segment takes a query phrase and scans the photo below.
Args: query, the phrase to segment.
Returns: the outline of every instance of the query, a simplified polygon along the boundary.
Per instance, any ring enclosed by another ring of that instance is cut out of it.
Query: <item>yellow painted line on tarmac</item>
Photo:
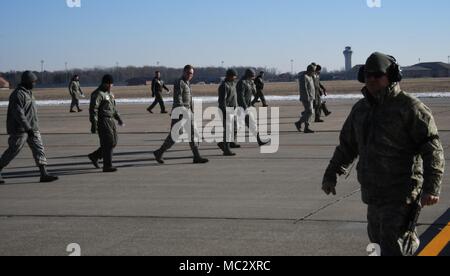
[[[450,241],[450,221],[445,228],[424,248],[419,255],[419,256],[424,257],[439,256],[439,255],[446,247]]]

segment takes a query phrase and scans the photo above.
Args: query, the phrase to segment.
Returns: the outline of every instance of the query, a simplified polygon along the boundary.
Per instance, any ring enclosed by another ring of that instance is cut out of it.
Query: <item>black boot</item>
[[[149,113],[153,114],[152,108],[150,107],[148,107],[147,110]]]
[[[258,144],[260,147],[268,144],[271,143],[271,139],[265,140],[267,141],[262,141],[260,137],[260,135],[258,132],[257,136],[257,140]]]
[[[230,143],[223,143],[223,142],[218,144],[219,148],[223,151],[223,155],[226,156],[236,156],[236,154],[231,151],[230,148]]]
[[[323,103],[321,106],[321,109],[327,118],[329,116],[333,113],[331,112],[330,112],[326,104],[327,103]]]
[[[306,125],[304,132],[306,134],[312,134],[316,132],[314,131],[309,128],[309,125]]]
[[[113,147],[102,147],[103,153],[103,172],[108,173],[116,172],[117,170],[117,168],[113,167],[112,161],[113,157],[113,153],[114,149]]]
[[[269,107],[269,106],[266,101],[265,98],[262,100],[262,103],[263,107]]]
[[[297,127],[298,132],[302,132],[302,125],[300,121],[299,121],[295,123],[296,129]]]
[[[321,123],[325,122],[321,119],[321,106],[318,106],[315,110],[315,123]]]
[[[225,151],[225,143],[223,142],[221,142],[217,144],[219,148],[223,151]]]
[[[118,171],[118,169],[114,167],[105,167],[104,169],[103,167],[103,172],[106,173],[113,173]]]
[[[88,157],[89,159],[96,169],[99,169],[100,167],[98,163],[98,158],[93,155],[95,154],[89,154]]]
[[[40,182],[43,183],[48,183],[56,181],[59,179],[58,177],[50,175],[47,170],[46,168],[47,167],[43,165],[39,166],[39,167],[41,174]]]
[[[199,152],[198,146],[191,144],[191,148],[193,152],[194,156],[193,163],[196,164],[204,164],[209,162],[209,160],[205,158],[202,158]]]
[[[231,142],[230,144],[230,148],[233,149],[238,149],[242,147],[238,144],[234,142]]]
[[[158,150],[153,153],[155,157],[155,159],[159,164],[163,164],[165,163],[163,157],[163,151],[160,149]]]

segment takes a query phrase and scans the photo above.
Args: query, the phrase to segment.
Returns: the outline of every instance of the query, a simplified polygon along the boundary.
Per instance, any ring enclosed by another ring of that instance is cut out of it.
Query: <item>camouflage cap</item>
[[[238,72],[234,69],[228,69],[226,73],[226,77],[227,76],[231,77],[238,76]]]
[[[307,72],[310,73],[311,72],[315,72],[316,68],[315,66],[311,65],[310,64],[307,68]]]
[[[30,83],[34,82],[38,80],[37,76],[32,72],[30,71],[24,71],[21,77],[21,82],[24,83]]]
[[[255,77],[256,75],[256,74],[255,70],[250,68],[251,69],[247,69],[245,72],[245,76],[248,77]]]
[[[378,52],[374,52],[367,60],[365,66],[365,72],[371,72],[376,73],[378,72],[387,73],[388,69],[392,64],[393,63],[392,58],[391,59],[388,55]]]
[[[102,84],[113,84],[114,82],[113,76],[109,74],[105,75],[104,75],[102,79]]]

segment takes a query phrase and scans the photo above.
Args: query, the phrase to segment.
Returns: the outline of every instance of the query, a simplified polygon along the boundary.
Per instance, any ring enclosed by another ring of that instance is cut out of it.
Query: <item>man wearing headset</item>
[[[411,214],[416,203],[421,202],[422,206],[431,206],[438,203],[445,166],[444,152],[431,110],[419,100],[401,90],[399,83],[402,79],[401,70],[394,57],[379,53],[374,53],[368,59],[364,67],[360,70],[359,81],[366,84],[362,91],[364,98],[355,104],[341,131],[340,142],[325,173],[322,189],[328,195],[336,195],[337,176],[346,174],[350,165],[359,157],[357,169],[362,195],[363,202],[368,205],[368,232],[371,242],[380,245],[382,256],[405,256],[414,255],[418,248],[420,242],[415,231],[408,231]],[[406,240],[413,241],[407,247]]]

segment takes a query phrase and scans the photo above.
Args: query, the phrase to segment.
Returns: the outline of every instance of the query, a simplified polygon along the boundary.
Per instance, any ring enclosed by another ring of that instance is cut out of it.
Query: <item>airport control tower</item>
[[[353,52],[350,46],[347,46],[344,51],[343,53],[345,57],[345,69],[346,71],[350,71],[352,68],[352,56]]]

